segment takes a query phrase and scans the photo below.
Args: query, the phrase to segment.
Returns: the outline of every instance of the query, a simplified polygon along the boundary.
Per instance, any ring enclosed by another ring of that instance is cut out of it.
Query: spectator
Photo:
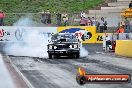
[[[45,24],[47,23],[46,16],[46,12],[45,12],[42,10],[41,14],[42,18],[41,22]]]
[[[96,26],[96,21],[94,17],[92,17],[92,26]]]
[[[104,30],[107,30],[107,21],[104,21],[106,20],[102,17],[101,16],[101,21],[99,22],[100,32],[101,33],[103,33]]]
[[[67,26],[68,24],[68,17],[66,13],[64,13],[63,15],[62,13],[63,23],[64,21],[64,26]]]
[[[129,9],[130,7],[132,10],[132,0],[129,5]]]
[[[124,26],[119,26],[121,27],[117,29],[116,33],[124,33],[125,31]]]
[[[51,12],[50,14],[49,10],[47,10],[47,24],[51,24]]]
[[[111,39],[109,35],[107,33],[106,35],[106,48],[107,50],[111,50],[112,48]]]
[[[84,17],[86,17],[84,10],[83,12],[82,10],[81,14],[81,18]]]
[[[56,14],[57,18],[57,25],[60,26],[61,24],[61,14],[59,13]]]
[[[88,26],[92,26],[92,21],[89,16],[88,19],[86,21],[86,25]]]
[[[124,20],[123,22],[122,20],[119,24],[119,26],[125,26]]]
[[[4,26],[4,22],[5,14],[1,9],[0,11],[0,26]]]
[[[130,29],[130,23],[128,19],[126,17],[124,22],[125,24],[125,29],[126,33],[128,33]]]
[[[119,34],[120,33],[124,33],[125,31],[124,26],[120,26],[116,31],[117,34],[118,32],[117,37],[117,39],[120,39]]]
[[[100,21],[96,20],[96,26],[97,28],[95,29],[99,30],[100,29],[99,26],[99,22]]]
[[[86,21],[85,17],[82,17],[80,21],[80,26],[86,26]]]

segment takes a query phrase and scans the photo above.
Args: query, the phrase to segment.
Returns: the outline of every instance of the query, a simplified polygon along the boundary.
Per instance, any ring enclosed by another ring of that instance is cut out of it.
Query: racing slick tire
[[[48,54],[50,60],[51,58],[52,60],[52,54]]]
[[[78,59],[80,58],[80,53],[79,52],[75,54],[75,58]]]

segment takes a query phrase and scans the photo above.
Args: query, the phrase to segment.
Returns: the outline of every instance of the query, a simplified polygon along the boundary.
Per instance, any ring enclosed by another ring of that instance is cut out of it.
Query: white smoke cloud
[[[87,57],[89,53],[82,45],[81,43],[80,50],[80,57]]]
[[[23,41],[14,41],[16,42],[6,44],[5,49],[4,49],[6,53],[6,54],[10,55],[19,56],[28,56],[35,57],[46,58],[48,57],[47,50],[48,38],[49,40],[48,35],[48,34],[46,35],[42,33],[38,33],[40,32],[36,29],[37,30],[26,30],[24,33]],[[24,26],[31,27],[37,25],[36,22],[34,22],[31,18],[27,17],[24,17],[20,18],[15,24],[14,22],[14,26],[22,26],[26,27]]]
[[[89,53],[83,46],[80,50],[80,57],[87,57]]]
[[[12,43],[13,44],[7,44],[5,50],[8,55],[21,56],[28,56],[35,57],[46,58],[48,57],[47,50],[48,38],[45,34],[45,36],[42,34],[38,34],[40,33],[36,30],[37,31],[33,31],[29,30],[31,31],[25,34],[29,34],[23,39],[25,41],[20,42],[20,41]]]
[[[21,17],[18,21],[13,24],[13,26],[24,26],[28,27],[37,26],[38,24],[34,21],[33,21],[31,17],[27,16],[28,17]]]

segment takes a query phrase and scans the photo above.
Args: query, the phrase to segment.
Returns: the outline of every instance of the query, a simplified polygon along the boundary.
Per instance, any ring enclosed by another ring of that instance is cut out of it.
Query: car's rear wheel
[[[50,60],[51,58],[52,60],[52,56],[54,55],[50,54],[48,55]]]

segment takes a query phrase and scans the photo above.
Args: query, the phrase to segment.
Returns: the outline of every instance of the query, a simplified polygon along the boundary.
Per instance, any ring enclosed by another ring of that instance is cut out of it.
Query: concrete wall
[[[33,32],[38,32],[40,34],[44,34],[57,33],[57,27],[31,27],[17,26],[1,26],[0,29],[0,42],[4,42],[15,41],[17,41],[22,39],[27,36],[25,35],[28,33],[29,34]]]

